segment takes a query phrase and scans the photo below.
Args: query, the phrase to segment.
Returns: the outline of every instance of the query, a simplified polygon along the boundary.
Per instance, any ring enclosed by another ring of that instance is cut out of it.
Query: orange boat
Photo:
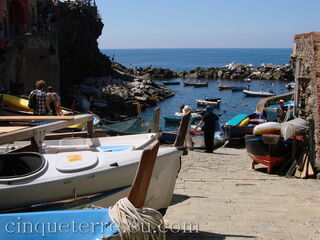
[[[232,89],[232,86],[230,85],[220,85],[218,86],[219,90]]]

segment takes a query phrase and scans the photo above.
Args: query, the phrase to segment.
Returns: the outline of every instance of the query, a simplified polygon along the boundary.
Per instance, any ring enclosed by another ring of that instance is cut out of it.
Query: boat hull
[[[107,207],[114,203],[122,197],[127,196],[129,188],[133,181],[138,166],[142,151],[132,151],[129,156],[123,152],[119,153],[94,153],[98,158],[98,163],[93,168],[81,171],[65,172],[58,171],[56,163],[58,159],[59,155],[43,155],[48,162],[48,169],[40,176],[29,179],[13,181],[8,186],[8,182],[2,181],[0,184],[0,211],[32,210],[34,205],[38,210],[59,209],[76,209],[81,208],[88,204],[94,204],[103,207]],[[164,209],[169,206],[173,192],[177,175],[181,166],[180,157],[183,153],[175,148],[168,148],[164,149],[160,149],[156,160],[146,200],[145,206],[157,209]],[[79,156],[85,152],[75,152],[63,156]]]
[[[241,91],[246,95],[244,96],[253,97],[266,97],[275,96],[275,94],[270,92],[261,92],[263,91],[258,92],[246,90]]]
[[[232,139],[243,138],[247,135],[251,135],[253,134],[253,130],[255,126],[226,126],[225,129],[227,139]]]
[[[265,165],[268,169],[268,173],[271,173],[274,167],[279,165],[289,160],[291,154],[292,146],[291,141],[284,141],[282,137],[278,140],[280,141],[275,144],[270,144],[264,143],[263,136],[245,136],[246,145],[246,149],[249,156],[252,160],[252,167],[259,163]]]

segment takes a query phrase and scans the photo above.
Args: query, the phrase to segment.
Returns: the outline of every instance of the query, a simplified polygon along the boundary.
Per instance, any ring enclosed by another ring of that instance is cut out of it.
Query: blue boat
[[[43,238],[50,240],[69,240],[75,238],[78,240],[90,240],[103,239],[104,236],[111,236],[118,233],[118,228],[113,223],[109,216],[109,209],[89,209],[85,210],[52,211],[37,212],[2,214],[0,216],[0,238],[8,240],[31,240]]]
[[[279,105],[280,104],[274,104],[276,105],[272,105],[264,108],[264,114],[267,118],[268,121],[273,121],[277,122],[278,119],[277,118],[278,116],[276,110]],[[286,102],[285,102],[284,106],[288,108],[293,107],[294,105],[294,101],[288,101]]]
[[[239,114],[233,118],[226,123],[225,125],[228,126],[237,126],[244,120],[249,116],[246,114]]]

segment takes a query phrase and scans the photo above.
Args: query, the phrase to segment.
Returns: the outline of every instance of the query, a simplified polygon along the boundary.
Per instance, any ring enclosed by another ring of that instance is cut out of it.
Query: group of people
[[[219,119],[217,115],[213,113],[213,108],[210,104],[206,107],[206,111],[202,119],[198,124],[195,129],[196,130],[201,127],[201,129],[204,133],[204,139],[206,150],[205,152],[210,153],[212,153],[214,149],[214,137],[217,121],[218,123]],[[189,149],[193,149],[193,143],[191,139],[189,134],[191,127],[192,118],[190,118],[185,144],[185,146],[191,148]],[[191,108],[187,105],[182,107],[181,106],[183,114],[187,114],[191,112]]]
[[[33,111],[33,114],[38,116],[45,115],[53,115],[62,116],[63,114],[61,107],[61,99],[59,95],[53,90],[52,86],[48,86],[47,88],[47,92],[44,91],[46,84],[44,80],[40,80],[36,82],[36,89],[32,91],[31,92],[29,96],[29,107],[31,107]]]

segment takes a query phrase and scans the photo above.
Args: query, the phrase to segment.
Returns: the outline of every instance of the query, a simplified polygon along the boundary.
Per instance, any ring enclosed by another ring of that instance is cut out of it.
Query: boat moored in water
[[[208,87],[208,81],[205,82],[195,81],[193,83],[194,88],[195,87]]]
[[[218,88],[220,90],[225,90],[230,89],[233,87],[230,85],[219,85]]]
[[[178,81],[163,81],[163,85],[180,85],[180,82]]]
[[[264,97],[275,96],[276,94],[272,91],[257,91],[243,90],[243,94],[244,92],[245,96],[258,97]]]
[[[204,100],[196,99],[197,105],[202,106],[206,106],[208,105],[218,108],[220,107],[220,104],[221,100],[213,101],[208,101]]]

